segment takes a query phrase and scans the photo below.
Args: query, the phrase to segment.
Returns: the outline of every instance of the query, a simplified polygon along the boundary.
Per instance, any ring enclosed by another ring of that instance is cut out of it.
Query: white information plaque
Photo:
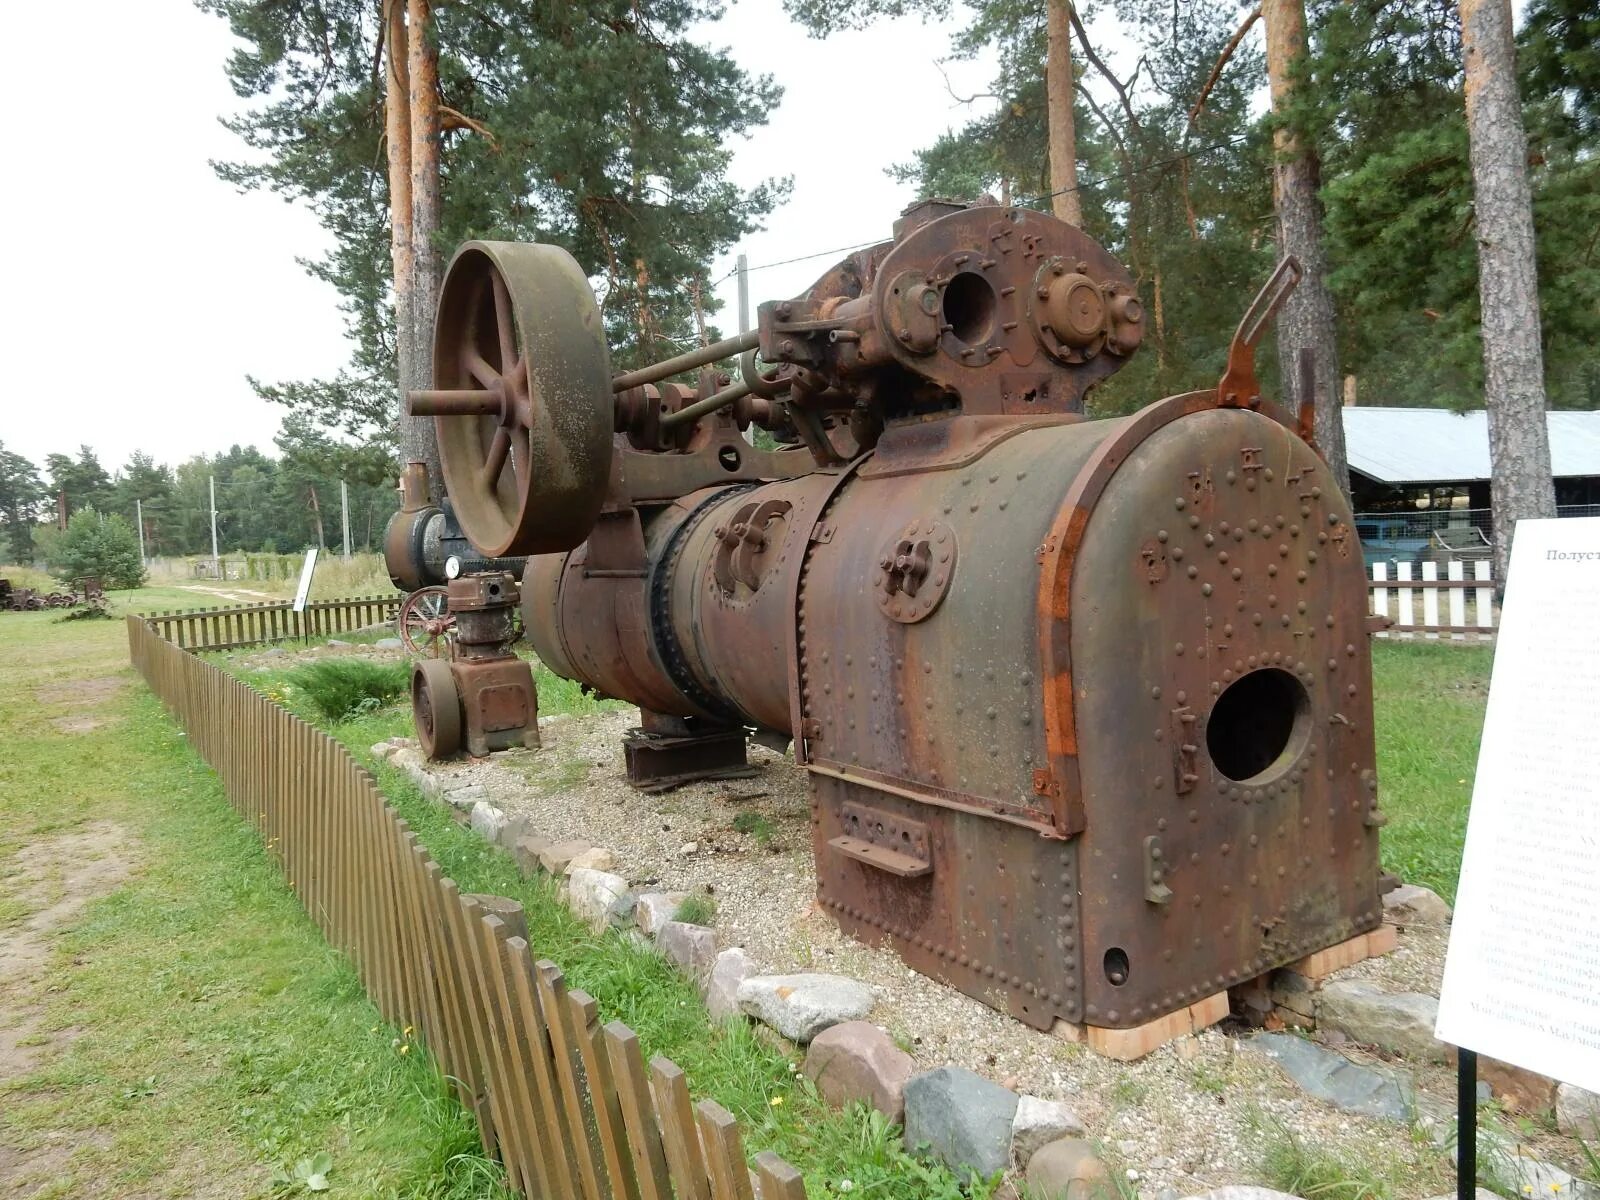
[[[304,611],[307,604],[314,571],[318,556],[318,547],[309,547],[307,551],[292,607],[292,611],[299,613]]]
[[[1599,517],[1522,521],[1517,527],[1492,676],[1436,1030],[1440,1039],[1590,1090],[1600,1092],[1600,521]]]

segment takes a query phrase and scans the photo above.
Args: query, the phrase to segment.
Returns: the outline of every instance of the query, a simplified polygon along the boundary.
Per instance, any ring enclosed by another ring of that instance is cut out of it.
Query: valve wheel
[[[467,540],[488,557],[563,552],[583,542],[596,520],[610,480],[614,413],[610,365],[601,316],[583,272],[563,249],[540,244],[469,242],[455,254],[441,288],[434,343],[434,389],[409,393],[409,412],[434,417],[445,487]]]
[[[448,663],[439,658],[419,659],[413,666],[411,685],[414,722],[420,746],[427,758],[435,760],[450,757],[460,750],[462,743],[460,701],[453,674]]]
[[[455,616],[448,611],[447,590],[444,586],[430,586],[412,592],[401,605],[397,620],[401,640],[408,652],[416,656],[441,657],[452,639],[455,625]]]

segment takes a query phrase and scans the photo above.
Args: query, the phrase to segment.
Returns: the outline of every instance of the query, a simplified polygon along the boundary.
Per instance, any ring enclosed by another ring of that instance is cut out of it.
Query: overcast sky
[[[8,70],[0,74],[0,103],[10,115],[10,186],[5,197],[7,285],[0,292],[0,342],[7,368],[0,410],[0,443],[35,460],[88,443],[111,470],[139,448],[170,464],[240,442],[270,450],[280,413],[251,392],[246,375],[279,381],[332,374],[349,358],[333,289],[306,276],[295,258],[320,254],[328,240],[308,211],[269,195],[238,193],[214,177],[207,160],[238,156],[241,147],[216,119],[238,106],[222,72],[232,42],[224,23],[181,0],[91,0],[86,4],[7,5]],[[968,110],[951,99],[936,62],[948,52],[949,29],[904,19],[820,42],[806,37],[782,12],[781,0],[737,0],[706,40],[734,47],[742,64],[771,70],[787,90],[769,124],[735,147],[734,178],[747,185],[773,173],[793,175],[793,198],[743,247],[753,266],[883,237],[912,194],[882,171],[967,118]],[[822,258],[752,274],[752,302],[799,293],[829,264]],[[946,67],[958,92],[982,91],[990,65],[956,63]],[[733,282],[723,284],[722,328],[736,328]],[[826,153],[795,158],[789,147],[826,144]],[[877,90],[866,83],[873,62],[888,66]],[[68,60],[46,49],[70,45]]]

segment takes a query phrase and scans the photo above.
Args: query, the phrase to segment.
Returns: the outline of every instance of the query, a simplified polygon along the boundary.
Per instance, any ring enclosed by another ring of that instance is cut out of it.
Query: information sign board
[[[1436,1031],[1442,1040],[1593,1091],[1600,1091],[1600,517],[1521,521],[1517,528],[1497,644]]]

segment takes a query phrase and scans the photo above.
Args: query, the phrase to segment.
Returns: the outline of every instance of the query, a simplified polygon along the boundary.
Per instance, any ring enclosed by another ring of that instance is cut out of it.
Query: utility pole
[[[215,501],[215,478],[213,474],[209,478],[211,537],[213,556],[213,566],[215,578],[221,579],[220,557],[218,549],[217,532],[217,513]]]
[[[740,253],[736,260],[739,330],[741,334],[748,333],[750,326],[748,280],[748,260],[746,254]]]
[[[136,497],[136,523],[138,531],[139,549],[142,566],[148,566],[145,550],[144,530],[142,516],[142,500]]]
[[[749,294],[748,285],[748,259],[746,254],[740,253],[736,260],[737,288],[737,299],[739,330],[742,335],[750,331]],[[748,444],[755,444],[755,431],[753,426],[745,429],[741,435]]]
[[[341,513],[343,540],[343,557],[347,562],[351,557],[351,545],[348,485],[342,479],[340,483],[341,493]]]

